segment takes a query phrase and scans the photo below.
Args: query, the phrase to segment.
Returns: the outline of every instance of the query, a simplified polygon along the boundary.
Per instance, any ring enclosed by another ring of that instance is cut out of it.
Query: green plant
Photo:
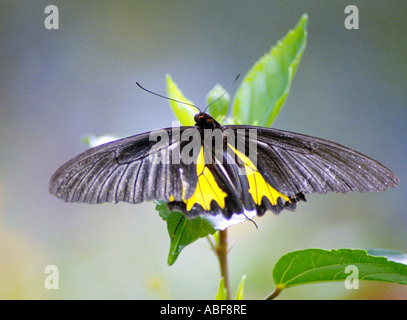
[[[211,105],[225,91],[221,85],[216,85],[207,95],[208,112],[219,122],[225,124],[243,124],[269,127],[280,111],[288,95],[291,83],[307,44],[307,27],[308,17],[305,13],[294,28],[267,53],[259,59],[245,76],[229,109],[230,97],[228,93]],[[403,258],[402,254],[391,251],[369,252],[363,250],[341,249],[335,250],[307,249],[286,254],[276,264],[273,271],[273,278],[277,288],[265,299],[273,299],[284,289],[298,285],[317,282],[344,281],[349,275],[346,269],[349,266],[355,266],[359,272],[358,279],[363,280],[383,281],[401,284],[407,284],[407,266],[378,256],[395,255],[399,258]],[[221,272],[221,280],[216,299],[231,299],[227,259],[228,246],[227,237],[227,228],[222,230],[207,219],[199,217],[191,220],[185,218],[181,212],[169,212],[166,203],[157,203],[156,208],[162,219],[166,221],[170,239],[170,248],[168,256],[168,265],[174,264],[182,249],[202,237],[207,237],[211,247],[218,258]],[[192,106],[180,103],[173,100],[170,104],[175,115],[182,125],[194,125],[194,116],[197,110]],[[167,79],[167,92],[169,98],[193,104],[183,94],[168,74]],[[242,299],[245,279],[244,275],[238,288],[236,299]]]

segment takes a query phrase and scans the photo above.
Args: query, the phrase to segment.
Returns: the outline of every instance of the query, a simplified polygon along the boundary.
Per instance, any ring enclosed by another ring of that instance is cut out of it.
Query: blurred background
[[[310,195],[307,203],[301,203],[295,213],[285,212],[277,216],[270,213],[255,220],[259,229],[249,222],[228,229],[232,246],[229,256],[232,287],[235,291],[242,275],[247,274],[245,298],[262,299],[273,290],[272,269],[279,258],[287,252],[307,248],[387,248],[407,252],[407,210],[405,205],[407,190],[407,105],[407,58],[407,1],[351,1],[359,10],[359,30],[347,30],[344,26],[346,2],[340,1],[94,1],[0,1],[0,299],[213,299],[219,284],[219,269],[215,256],[204,238],[186,248],[172,267],[166,265],[169,242],[166,226],[150,202],[138,205],[120,204],[92,205],[65,203],[48,194],[48,180],[56,169],[69,159],[88,148],[80,139],[86,134],[127,136],[170,125],[174,118],[167,101],[148,94],[136,87],[135,81],[156,92],[165,94],[165,74],[169,73],[187,97],[199,105],[204,106],[206,93],[218,82],[227,88],[238,73],[244,75],[255,61],[297,24],[302,13],[309,13],[308,44],[285,105],[273,127],[326,138],[356,149],[386,165],[401,178],[398,188],[381,193]],[[347,290],[342,283],[310,285],[287,289],[278,299],[407,299],[407,286],[361,282],[358,290]],[[50,3],[59,8],[59,31],[44,28],[45,8]],[[59,290],[47,290],[44,285],[46,265],[56,265],[59,271]]]

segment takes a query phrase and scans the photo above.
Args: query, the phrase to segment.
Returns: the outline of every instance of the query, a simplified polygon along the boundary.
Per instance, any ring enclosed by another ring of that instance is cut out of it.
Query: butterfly
[[[330,141],[306,135],[271,128],[243,125],[222,125],[207,113],[201,111],[194,116],[195,125],[165,128],[128,137],[92,148],[77,156],[60,167],[50,179],[49,188],[50,193],[67,202],[78,202],[85,203],[124,202],[136,204],[146,201],[160,200],[166,202],[170,210],[182,212],[187,218],[220,215],[227,219],[251,211],[260,216],[269,211],[277,214],[286,209],[294,212],[297,202],[304,201],[307,194],[358,191],[362,192],[381,191],[397,186],[399,179],[394,173],[378,162],[354,150]]]

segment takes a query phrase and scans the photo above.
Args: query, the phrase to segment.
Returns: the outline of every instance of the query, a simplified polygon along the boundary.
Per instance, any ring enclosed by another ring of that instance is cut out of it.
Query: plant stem
[[[227,293],[227,300],[230,300],[230,285],[228,272],[227,255],[228,251],[227,238],[227,229],[223,230],[219,230],[219,240],[217,244],[216,251],[215,251],[217,255],[219,261],[221,277],[225,278],[224,279],[224,282]]]
[[[283,289],[283,287],[277,286],[273,292],[268,296],[264,299],[267,300],[272,300],[278,296],[281,292]]]

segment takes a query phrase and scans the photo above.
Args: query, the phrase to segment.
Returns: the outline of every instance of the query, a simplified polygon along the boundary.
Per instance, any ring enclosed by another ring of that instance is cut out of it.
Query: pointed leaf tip
[[[281,109],[288,95],[293,78],[306,46],[307,40],[307,27],[308,15],[304,13],[294,29],[289,31],[285,37],[279,41],[262,57],[255,63],[245,76],[237,92],[233,103],[232,110],[231,121],[236,123],[269,127],[274,121]]]
[[[197,113],[197,109],[195,107],[185,104],[174,101],[169,100],[169,102],[174,114],[182,126],[192,126],[195,124],[194,119],[195,114]],[[193,102],[186,98],[168,73],[166,76],[166,80],[167,94],[169,98],[184,102],[186,103],[193,104]]]

